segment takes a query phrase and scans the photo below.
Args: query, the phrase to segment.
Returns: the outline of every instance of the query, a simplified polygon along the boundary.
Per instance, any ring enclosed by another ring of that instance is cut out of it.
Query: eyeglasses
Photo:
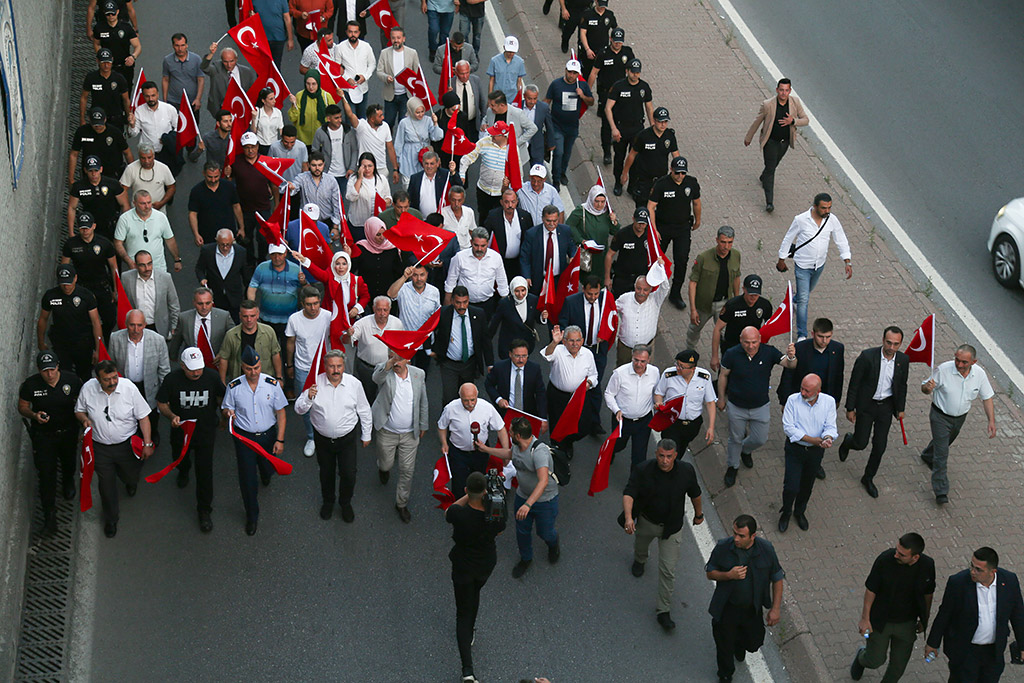
[[[110,416],[109,415],[109,405],[104,408],[104,415],[107,421],[110,422],[112,421]]]

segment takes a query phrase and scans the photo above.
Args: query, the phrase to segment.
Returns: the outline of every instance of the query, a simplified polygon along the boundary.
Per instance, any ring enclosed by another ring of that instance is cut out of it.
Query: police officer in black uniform
[[[633,291],[636,279],[642,275],[646,275],[649,269],[646,249],[649,220],[649,213],[646,208],[636,207],[633,224],[622,228],[614,235],[607,251],[605,263],[605,286],[611,289],[616,298],[628,291]]]
[[[95,296],[83,286],[79,286],[76,270],[72,264],[61,264],[57,270],[58,286],[46,291],[42,298],[41,310],[37,323],[37,344],[40,351],[47,351],[46,332],[50,318],[53,318],[50,340],[62,366],[69,371],[73,369],[84,383],[91,378],[93,364],[96,358],[96,340],[101,338],[102,330]]]
[[[629,64],[626,77],[615,83],[608,92],[605,107],[605,116],[610,125],[614,149],[614,161],[613,172],[616,179],[622,174],[625,157],[632,141],[644,128],[645,119],[653,120],[652,94],[650,85],[639,77],[642,67],[640,60],[634,58]]]
[[[609,0],[596,0],[593,7],[589,8],[583,13],[579,25],[578,48],[578,59],[581,63],[583,76],[589,80],[590,71],[598,57],[609,44],[610,31],[617,27],[617,21],[613,11],[607,9]]]
[[[560,5],[560,12],[559,25],[562,34],[561,41],[561,52],[568,53],[570,40],[580,25],[582,16],[587,9],[591,7],[592,0],[558,0]]]
[[[654,184],[647,202],[647,209],[655,215],[662,251],[667,253],[669,243],[672,243],[672,260],[674,269],[669,301],[680,311],[687,306],[681,296],[691,245],[691,232],[699,228],[701,223],[701,203],[700,186],[696,179],[687,175],[687,159],[678,155],[670,161],[670,173],[658,179]]]
[[[113,60],[113,68],[124,76],[128,83],[134,83],[134,75],[136,59],[141,52],[141,46],[136,32],[132,25],[129,21],[120,18],[118,4],[113,0],[107,0],[103,4],[103,19],[98,20],[93,30],[93,43],[96,48],[106,48],[111,51]]]
[[[664,107],[659,107],[654,110],[652,125],[638,134],[631,144],[631,149],[625,163],[621,176],[617,178],[614,193],[619,196],[628,177],[628,189],[637,206],[646,206],[655,180],[666,174],[670,158],[680,156],[674,130],[668,127],[670,119],[669,110]]]
[[[100,169],[105,169],[110,177],[119,179],[128,162],[135,160],[122,132],[118,127],[107,125],[106,113],[100,108],[94,107],[89,111],[87,124],[80,126],[73,135],[69,160],[68,183],[69,187],[74,184],[76,166],[81,155],[84,171],[84,160],[91,156],[96,156],[100,161]]]
[[[56,530],[56,497],[58,464],[62,475],[62,491],[64,499],[71,500],[75,497],[76,450],[79,426],[74,414],[74,408],[83,382],[73,373],[61,371],[56,353],[41,350],[36,359],[38,373],[28,378],[20,385],[18,411],[26,420],[33,447],[33,460],[37,473],[40,498],[44,514],[44,532],[53,534]]]
[[[616,83],[625,77],[628,64],[635,58],[632,48],[624,45],[625,30],[618,26],[611,31],[611,43],[598,54],[588,78],[588,84],[599,101],[599,106],[594,110],[601,121],[601,143],[604,154],[603,162],[606,166],[612,163],[612,140],[611,129],[605,113],[608,90]]]
[[[129,105],[130,85],[123,75],[112,68],[113,57],[110,49],[102,48],[97,52],[98,69],[88,73],[83,81],[80,111],[81,111],[81,123],[85,124],[87,107],[99,107],[108,113],[109,123],[123,128],[126,124]]]
[[[84,173],[82,178],[71,185],[68,206],[68,236],[74,238],[76,227],[76,211],[81,209],[90,214],[95,221],[97,234],[112,242],[117,221],[120,215],[130,209],[128,194],[118,180],[103,174],[102,162],[98,156],[90,155],[84,159]]]
[[[748,274],[743,281],[743,293],[728,300],[721,309],[712,336],[711,370],[717,372],[719,368],[721,355],[727,350],[740,343],[740,334],[744,328],[750,326],[760,329],[772,316],[774,308],[769,300],[761,295],[762,287],[762,280],[757,274]]]
[[[112,242],[105,237],[96,234],[96,223],[90,212],[82,211],[75,219],[79,234],[66,240],[62,249],[62,263],[71,263],[78,274],[80,283],[96,297],[98,310],[102,324],[103,337],[106,341],[116,322],[117,309],[115,296],[116,288],[114,277],[117,268],[115,251]]]

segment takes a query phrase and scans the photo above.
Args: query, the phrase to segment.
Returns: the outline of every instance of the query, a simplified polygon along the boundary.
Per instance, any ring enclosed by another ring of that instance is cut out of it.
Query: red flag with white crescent
[[[317,9],[315,10],[311,10],[307,12],[307,20],[304,26],[306,29],[312,33],[317,34],[322,27],[323,16],[321,10]]]
[[[434,331],[439,323],[441,309],[439,307],[424,323],[418,330],[385,330],[381,335],[373,335],[406,360],[411,360],[420,349]]]
[[[275,97],[275,108],[282,111],[291,93],[286,83],[276,64],[272,60],[265,63],[263,68],[257,71],[257,78],[247,92],[249,98],[253,103],[258,101],[260,91],[265,87],[269,87],[273,90]]]
[[[182,91],[181,100],[178,112],[178,122],[176,128],[176,151],[179,152],[186,147],[193,147],[196,143],[200,136],[200,133],[190,101],[185,91]]]
[[[517,192],[523,187],[522,174],[522,165],[520,160],[516,137],[515,127],[509,124],[508,145],[504,174],[509,180],[511,188]]]
[[[599,451],[598,457],[592,475],[587,495],[591,496],[608,488],[610,467],[615,450],[616,442],[621,435],[622,423],[620,419],[615,428],[603,443]]]
[[[222,108],[232,112],[233,118],[229,139],[229,143],[225,159],[225,167],[233,164],[241,149],[240,141],[243,134],[249,130],[254,108],[248,97],[235,78],[230,78]]]
[[[400,218],[397,224],[384,232],[384,236],[402,251],[411,253],[421,260],[429,257],[432,262],[437,258],[456,234],[443,228],[433,226],[420,219],[413,217],[410,212],[405,212]]]
[[[446,38],[440,78],[438,86],[438,97],[442,97],[447,92],[452,89],[452,80],[454,76],[453,65],[451,57],[450,44],[450,39]]]
[[[258,14],[254,13],[252,15],[244,18],[237,24],[228,30],[228,33],[238,46],[246,60],[255,71],[261,74],[266,72],[266,63],[273,61],[268,38],[263,27],[262,21]],[[245,0],[243,0],[243,12]]]
[[[555,282],[553,272],[553,263],[549,263],[546,269],[542,289],[538,300],[537,311],[548,311],[548,320],[557,320],[557,317],[553,313],[556,307],[557,295]]]
[[[760,327],[761,342],[766,343],[774,336],[786,333],[791,333],[792,329],[792,286],[791,282],[787,282],[787,291],[784,299],[776,309],[770,318]]]
[[[585,378],[573,393],[551,434],[551,440],[557,442],[579,432],[579,423],[584,405],[588,386],[588,382]]]
[[[244,436],[237,432],[234,423],[234,417],[229,417],[229,433],[236,439],[243,443],[254,452],[268,460],[279,475],[286,475],[291,474],[294,466],[268,452],[257,442]]]
[[[314,263],[323,270],[330,270],[333,254],[329,245],[318,228],[315,221],[303,210],[300,214],[300,237],[299,252]]]
[[[190,444],[197,422],[195,419],[182,420],[180,426],[184,435],[184,442],[178,458],[161,470],[144,478],[147,483],[155,483],[161,480],[181,463],[188,451]]]
[[[916,331],[911,340],[905,352],[909,358],[911,362],[924,363],[933,368],[934,366],[934,314],[927,317]]]
[[[322,339],[312,360],[311,365],[302,389],[303,392],[307,391],[310,387],[314,385],[317,377],[322,373],[326,372],[325,365],[326,343],[326,339]]]
[[[288,158],[278,158],[262,155],[258,157],[255,167],[267,180],[276,186],[280,186],[286,182],[281,174],[291,167],[294,163],[296,159]]]
[[[549,313],[549,320],[558,320],[559,315],[562,308],[567,297],[580,291],[580,269],[581,249],[577,248],[576,253],[568,265],[562,272],[559,277],[553,309]]]
[[[81,470],[80,493],[80,511],[85,512],[92,508],[91,482],[95,464],[92,428],[91,426],[85,429],[83,434],[80,454]]]
[[[346,89],[351,89],[354,87],[343,76],[344,69],[340,63],[330,57],[318,52],[317,54],[319,65],[319,69],[321,76],[321,87],[332,95],[336,102],[342,97],[342,91]]]
[[[130,111],[134,112],[137,107],[145,105],[145,100],[142,94],[141,86],[146,80],[144,69],[140,66],[139,75],[134,86],[130,103]]]
[[[603,299],[602,304],[602,315],[598,333],[598,338],[610,344],[615,341],[619,319],[615,300],[611,291],[606,288],[602,294]]]
[[[388,0],[375,0],[366,10],[372,17],[374,21],[381,30],[387,34],[396,23],[390,4]]]
[[[386,200],[378,193],[375,194],[374,207],[374,211],[373,215],[378,216],[387,209]]]
[[[443,454],[438,459],[435,464],[433,472],[433,485],[434,493],[432,494],[440,503],[437,507],[443,510],[447,510],[456,499],[450,489],[451,472],[447,456]]]
[[[649,427],[654,431],[662,432],[669,427],[681,417],[683,410],[683,405],[685,398],[685,394],[682,394],[666,401],[659,407],[656,408],[652,417],[649,423]]]

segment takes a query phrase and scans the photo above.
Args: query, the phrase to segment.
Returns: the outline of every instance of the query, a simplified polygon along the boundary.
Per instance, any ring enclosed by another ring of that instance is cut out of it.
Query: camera
[[[502,474],[496,468],[491,468],[486,473],[486,485],[483,498],[485,517],[485,521],[489,523],[499,523],[505,521],[507,513],[504,480]]]

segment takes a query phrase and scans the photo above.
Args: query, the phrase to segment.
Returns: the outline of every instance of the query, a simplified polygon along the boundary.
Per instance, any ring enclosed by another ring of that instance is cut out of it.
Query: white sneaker
[[[807,337],[805,336],[798,336],[797,341],[797,342],[801,342],[807,339]]]
[[[313,439],[307,440],[303,449],[303,453],[305,457],[312,457],[315,453],[315,443]]]

